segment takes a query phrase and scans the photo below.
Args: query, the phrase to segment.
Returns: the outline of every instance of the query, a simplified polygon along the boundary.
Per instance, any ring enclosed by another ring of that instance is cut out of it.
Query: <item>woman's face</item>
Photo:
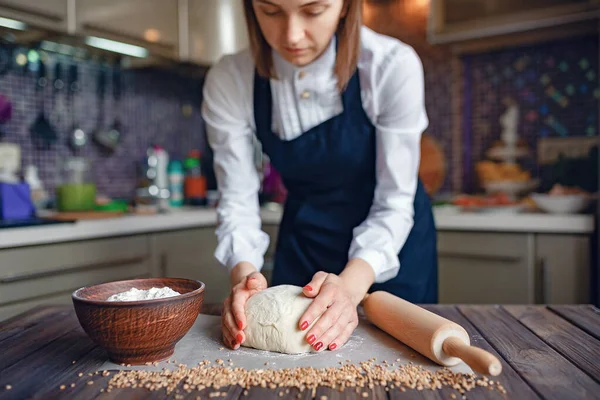
[[[294,65],[301,66],[309,64],[321,55],[328,46],[336,30],[344,8],[344,0],[253,0],[253,7],[262,32],[268,43],[275,50],[286,60]]]

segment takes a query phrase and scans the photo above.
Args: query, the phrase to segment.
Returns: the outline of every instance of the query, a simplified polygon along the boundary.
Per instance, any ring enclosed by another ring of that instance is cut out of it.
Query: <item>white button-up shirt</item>
[[[381,35],[363,26],[361,32],[361,50],[358,64],[363,108],[376,129],[376,189],[373,203],[367,219],[353,230],[353,242],[348,250],[348,258],[361,258],[373,268],[376,282],[384,282],[397,275],[400,268],[398,254],[412,229],[414,212],[413,202],[416,191],[420,158],[420,138],[428,123],[424,101],[424,81],[422,64],[416,52],[409,46],[393,38]],[[214,165],[220,196],[217,210],[219,223],[217,228],[218,246],[215,253],[217,260],[230,269],[241,261],[248,261],[261,270],[270,239],[261,229],[258,198],[260,180],[254,164],[253,146],[255,131],[253,95],[253,84],[255,67],[249,49],[225,56],[208,71],[204,87],[202,112],[207,128],[208,141],[214,152]],[[277,79],[270,80],[273,99],[272,128],[283,140],[290,140],[344,111],[333,68],[336,55],[335,44],[333,40],[328,49],[316,60],[304,67],[297,67],[287,62],[275,52],[273,56]]]

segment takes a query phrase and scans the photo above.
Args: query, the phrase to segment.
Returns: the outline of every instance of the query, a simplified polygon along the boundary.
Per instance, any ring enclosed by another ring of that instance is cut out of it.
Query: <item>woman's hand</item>
[[[357,307],[363,299],[374,280],[374,274],[372,268],[365,261],[358,259],[353,259],[348,264],[345,269],[340,275],[330,274],[323,272],[316,273],[310,283],[303,288],[303,293],[308,297],[315,297],[313,301],[299,321],[300,329],[305,330],[321,314],[320,318],[306,334],[306,340],[318,351],[327,349],[334,350],[341,347],[349,338],[358,324],[358,318]]]
[[[225,300],[222,315],[222,324],[223,338],[226,345],[234,350],[238,348],[245,339],[245,335],[243,330],[246,326],[245,305],[247,301],[250,297],[258,292],[267,288],[267,282],[265,277],[252,266],[247,263],[242,263],[233,269],[232,274],[232,280],[233,286],[230,294]]]

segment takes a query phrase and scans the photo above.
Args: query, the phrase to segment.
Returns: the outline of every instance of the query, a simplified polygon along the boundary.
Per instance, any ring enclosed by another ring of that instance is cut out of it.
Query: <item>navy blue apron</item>
[[[348,253],[353,237],[353,229],[365,220],[372,205],[376,183],[376,130],[362,107],[359,77],[357,69],[342,96],[344,111],[292,140],[282,140],[271,130],[272,100],[270,81],[254,73],[254,114],[257,136],[275,169],[280,173],[288,193],[277,240],[272,279],[272,285],[288,284],[303,286],[309,283],[315,273],[321,271],[339,274],[348,263]],[[415,210],[414,225],[405,244],[399,254],[400,268],[398,275],[385,282],[373,284],[369,291],[383,290],[415,303],[438,303],[436,230],[429,199],[420,180],[414,202]]]

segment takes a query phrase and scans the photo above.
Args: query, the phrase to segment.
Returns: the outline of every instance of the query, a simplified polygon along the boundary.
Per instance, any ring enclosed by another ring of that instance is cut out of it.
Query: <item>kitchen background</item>
[[[0,229],[0,246],[0,319],[47,302],[69,303],[72,290],[101,281],[147,276],[178,276],[199,279],[207,284],[206,302],[221,302],[228,291],[228,275],[215,259],[215,182],[200,109],[204,74],[221,55],[248,45],[240,0],[0,0]],[[427,110],[430,124],[423,136],[420,174],[433,199],[438,236],[440,303],[600,303],[598,203],[599,78],[599,4],[585,0],[364,0],[364,23],[375,31],[401,39],[415,48],[424,65]],[[264,177],[261,199],[263,228],[271,238],[263,272],[270,276],[285,189],[257,147],[256,164]],[[38,216],[25,220],[7,218],[7,204],[24,204],[11,190],[11,174],[32,182],[31,193],[38,207]],[[96,132],[109,133],[116,120],[120,138],[113,149],[97,143]],[[87,135],[83,147],[71,146],[75,124]],[[29,167],[34,165],[47,197],[34,197],[41,194]],[[46,85],[41,91],[38,83],[42,64],[46,69]],[[85,187],[94,187],[91,204]],[[90,170],[79,171],[82,159]],[[42,99],[46,118],[40,118]]]
[[[546,172],[538,159],[537,148],[539,138],[597,137],[600,90],[598,83],[598,35],[591,33],[532,44],[481,50],[473,54],[455,54],[449,45],[430,45],[426,34],[429,5],[425,0],[369,2],[365,10],[365,24],[379,32],[396,37],[414,46],[424,63],[427,109],[431,122],[426,132],[441,148],[444,168],[435,184],[438,193],[474,193],[482,190],[476,171],[478,162],[487,159],[486,152],[501,137],[500,115],[505,111],[504,99],[510,97],[516,101],[520,113],[518,133],[531,151],[521,162],[534,178],[543,178],[540,189],[547,190],[562,177]],[[29,49],[5,42],[2,49],[7,69],[0,79],[0,92],[12,105],[12,117],[1,125],[2,141],[20,145],[23,166],[36,165],[41,179],[51,194],[60,181],[59,163],[74,153],[68,143],[72,126],[67,110],[69,98],[68,84],[60,90],[53,89],[56,62],[62,65],[62,80],[67,80],[67,70],[73,63],[78,65],[80,90],[74,97],[75,119],[91,140],[76,154],[85,156],[90,161],[93,179],[100,193],[113,197],[130,198],[138,180],[136,167],[142,160],[148,147],[155,144],[165,147],[171,159],[184,159],[190,150],[199,149],[206,156],[204,128],[199,109],[201,101],[202,77],[207,67],[198,69],[194,78],[158,68],[124,69],[121,74],[122,96],[118,102],[113,97],[111,73],[117,68],[117,61],[68,56],[51,51],[39,50],[47,62],[49,85],[42,91],[47,118],[57,135],[56,141],[41,149],[32,139],[32,125],[40,113],[40,100],[37,88],[37,61],[19,66],[14,55],[26,54]],[[108,128],[117,117],[121,121],[122,139],[115,151],[108,153],[91,141],[92,132],[102,127]],[[575,184],[593,193],[597,187],[597,170],[583,167],[588,173],[584,180],[560,183]],[[102,68],[107,74],[103,108],[98,91],[98,73]],[[210,176],[210,158],[203,164]],[[215,188],[212,178],[208,186]],[[52,50],[47,42],[44,49]]]

